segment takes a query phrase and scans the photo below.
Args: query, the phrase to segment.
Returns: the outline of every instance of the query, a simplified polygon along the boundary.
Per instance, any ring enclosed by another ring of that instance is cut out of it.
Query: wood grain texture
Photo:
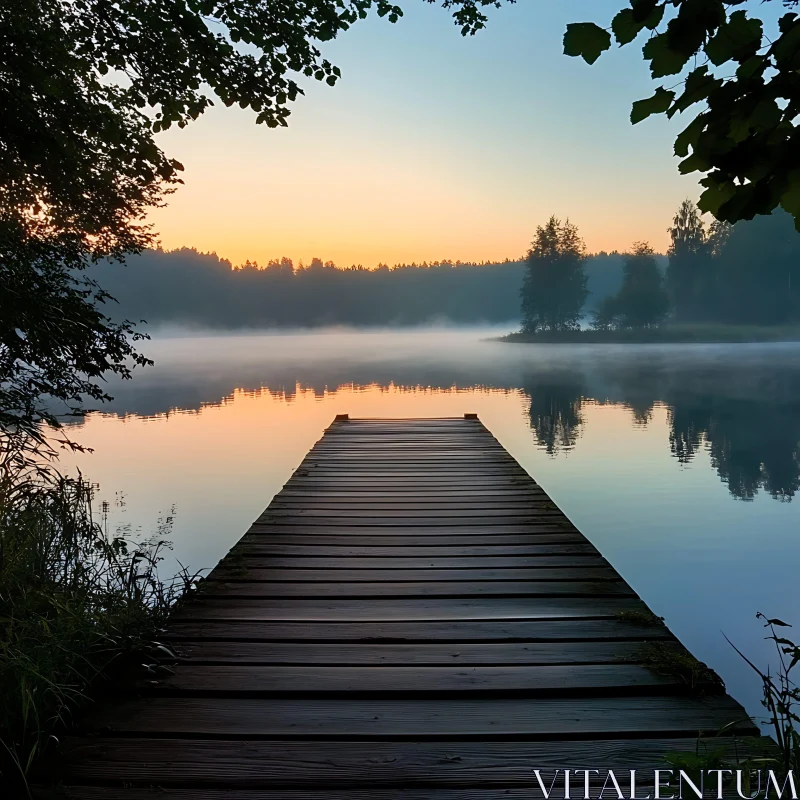
[[[553,665],[453,666],[349,666],[333,665],[321,666],[201,665],[187,664],[173,674],[162,677],[133,676],[137,690],[149,693],[206,695],[284,696],[288,694],[309,697],[327,693],[347,693],[349,699],[368,693],[378,693],[383,700],[399,694],[460,693],[522,694],[527,697],[538,696],[552,697],[579,692],[584,696],[613,692],[617,695],[637,695],[655,690],[662,695],[669,687],[676,692],[685,686],[679,678],[659,675],[643,666],[627,664],[621,660],[605,664]]]
[[[641,651],[642,641],[590,641],[469,643],[444,644],[427,642],[404,644],[291,642],[205,641],[179,642],[173,646],[181,663],[211,665],[287,665],[302,666],[316,664],[347,666],[420,666],[443,667],[466,665],[498,666],[509,665],[603,664],[635,663]]]
[[[63,775],[71,781],[114,785],[117,795],[101,794],[99,788],[73,789],[72,800],[128,800],[122,787],[128,783],[169,787],[174,791],[187,784],[202,791],[233,788],[266,790],[271,793],[251,799],[293,797],[285,792],[305,788],[321,788],[327,792],[315,796],[344,800],[373,798],[372,791],[379,789],[394,793],[374,797],[427,799],[431,787],[477,793],[482,785],[530,791],[533,771],[575,770],[597,765],[602,769],[650,771],[667,766],[663,755],[672,752],[694,753],[695,747],[726,748],[721,739],[699,740],[692,736],[683,738],[630,738],[542,742],[480,741],[403,742],[365,741],[356,743],[329,741],[198,741],[179,739],[68,738],[62,745]],[[735,746],[743,759],[758,751],[758,741],[738,737]],[[164,796],[190,800],[204,798],[204,794],[171,794]],[[443,795],[449,800],[472,800],[473,795]],[[521,795],[495,795],[490,787],[484,798],[517,797]],[[732,760],[734,747],[731,742],[726,756]],[[326,794],[331,789],[343,789],[343,794]],[[229,795],[210,795],[208,800],[216,800]]]
[[[285,621],[242,619],[208,620],[202,621],[182,620],[176,613],[166,632],[168,640],[252,641],[373,644],[382,643],[408,643],[529,642],[556,642],[561,646],[568,642],[608,642],[662,640],[669,639],[671,635],[665,626],[646,626],[620,620],[612,615],[606,618],[580,617],[568,619],[504,620],[500,619],[439,621],[435,620],[415,620],[318,622],[297,620]]]
[[[239,580],[273,582],[339,582],[343,583],[388,581],[393,582],[426,582],[542,581],[621,581],[618,574],[608,566],[586,567],[575,566],[565,567],[487,569],[480,567],[473,569],[356,569],[352,568],[338,569],[327,567],[320,569],[299,569],[234,565],[222,565],[218,567],[209,575],[209,579],[235,581]]]
[[[663,766],[666,753],[696,751],[698,731],[725,733],[713,739],[714,750],[736,733],[739,758],[756,751],[749,737],[759,733],[735,701],[708,688],[706,696],[690,691],[680,676],[656,673],[642,665],[642,646],[655,640],[680,653],[683,648],[614,569],[476,418],[335,421],[270,504],[191,598],[174,611],[163,639],[175,650],[158,669],[142,667],[129,671],[74,729],[79,735],[62,740],[59,756],[34,792],[36,800],[52,796],[43,781],[60,782],[59,796],[68,800],[140,800],[159,795],[184,800],[517,800],[543,797],[532,770],[595,768],[651,770]]]
[[[410,557],[396,556],[389,550],[389,555],[373,557],[299,556],[276,556],[251,554],[243,554],[239,557],[230,556],[221,562],[215,570],[259,568],[298,568],[306,570],[345,569],[359,570],[370,569],[458,569],[468,571],[484,569],[518,568],[536,568],[573,567],[577,568],[606,566],[607,562],[595,551],[583,555],[578,559],[575,555],[485,556],[479,559],[468,557],[414,555]]]
[[[298,568],[306,570],[349,569],[361,571],[367,569],[385,570],[400,569],[456,569],[468,572],[484,569],[547,569],[555,567],[572,567],[577,568],[607,566],[608,562],[595,550],[578,558],[576,555],[488,556],[479,559],[456,556],[427,556],[420,554],[409,557],[394,556],[390,550],[388,555],[371,558],[363,556],[344,557],[328,556],[262,556],[252,553],[248,555],[230,556],[219,563],[212,572],[229,570]]]
[[[417,535],[405,528],[400,531],[383,532],[375,535],[363,534],[351,534],[316,533],[301,529],[290,533],[285,530],[274,531],[267,527],[251,531],[240,541],[243,546],[253,543],[310,546],[318,545],[351,547],[373,542],[381,546],[407,548],[412,547],[451,546],[456,545],[461,541],[468,545],[511,546],[531,544],[579,544],[585,541],[579,533],[554,527],[539,531],[517,535],[508,535],[487,533],[483,534],[472,534],[462,541],[457,534],[438,535],[434,533]]]
[[[577,543],[535,543],[520,545],[486,544],[478,546],[460,546],[418,545],[411,547],[375,543],[375,538],[368,544],[359,545],[311,544],[282,544],[265,537],[251,537],[240,541],[231,551],[234,556],[259,555],[325,557],[422,557],[426,558],[445,557],[475,558],[521,556],[586,555],[595,556],[599,553],[592,545],[585,541]]]
[[[309,697],[253,699],[230,698],[156,697],[116,701],[88,713],[88,726],[122,735],[135,735],[188,736],[210,738],[410,738],[417,740],[446,737],[451,739],[513,737],[545,740],[628,735],[663,736],[696,736],[699,730],[713,733],[728,725],[744,734],[752,735],[758,732],[749,720],[743,720],[741,707],[728,697],[688,698],[678,696],[642,697],[487,698],[467,695],[463,698],[407,700]]]
[[[337,599],[310,599],[306,598],[272,599],[265,601],[243,599],[226,601],[222,598],[201,595],[198,600],[177,610],[172,617],[177,620],[247,619],[254,620],[384,621],[396,619],[409,620],[510,619],[566,619],[578,617],[613,617],[621,612],[645,611],[646,607],[637,597],[529,597],[509,597],[436,598],[422,597],[374,598],[367,602],[359,598]]]
[[[264,598],[377,598],[395,597],[399,598],[496,597],[579,597],[636,596],[631,588],[621,581],[600,581],[596,582],[578,581],[457,581],[437,582],[433,581],[399,582],[388,581],[360,582],[331,582],[311,581],[295,583],[238,580],[234,581],[215,580],[203,584],[202,598],[219,597]]]
[[[361,525],[321,525],[312,519],[307,519],[298,524],[286,524],[282,521],[253,523],[246,534],[311,534],[331,538],[343,535],[352,536],[392,537],[413,535],[418,537],[434,535],[451,538],[451,543],[460,544],[470,544],[477,537],[487,538],[491,541],[499,541],[498,537],[508,534],[536,535],[542,533],[574,533],[581,537],[580,541],[587,541],[568,520],[543,519],[533,522],[487,526],[477,526],[461,525],[456,526],[408,524],[375,526]]]

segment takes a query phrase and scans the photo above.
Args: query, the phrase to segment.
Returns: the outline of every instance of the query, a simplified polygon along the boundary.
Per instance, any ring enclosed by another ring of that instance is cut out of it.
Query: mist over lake
[[[460,416],[473,411],[692,652],[720,673],[732,694],[753,714],[761,714],[759,685],[723,638],[722,632],[762,664],[771,656],[754,613],[788,617],[800,606],[800,590],[793,571],[800,553],[800,344],[708,345],[515,345],[488,340],[509,330],[496,327],[265,333],[218,335],[173,330],[157,332],[144,350],[157,364],[110,388],[115,400],[70,429],[78,441],[96,451],[76,460],[88,479],[99,483],[98,502],[109,501],[108,524],[145,536],[160,532],[175,543],[164,570],[171,568],[173,558],[193,569],[212,568],[266,506],[337,413],[358,417]]]

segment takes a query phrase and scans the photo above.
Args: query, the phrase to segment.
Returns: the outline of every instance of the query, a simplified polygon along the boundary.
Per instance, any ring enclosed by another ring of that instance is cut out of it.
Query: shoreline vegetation
[[[170,545],[159,534],[168,532],[169,518],[152,538],[135,542],[120,532],[110,533],[94,514],[92,486],[81,476],[63,477],[52,462],[56,451],[22,433],[6,434],[0,449],[0,737],[0,776],[9,796],[27,796],[27,778],[89,702],[101,696],[104,684],[127,667],[145,664],[157,670],[162,660],[173,660],[170,651],[156,640],[171,610],[193,589],[197,577],[185,571],[166,580],[157,573],[162,551]]]
[[[665,324],[657,327],[636,329],[584,329],[528,332],[518,331],[499,337],[492,337],[491,341],[534,344],[660,344],[771,343],[800,341],[800,325],[768,326],[687,323],[683,324]]]

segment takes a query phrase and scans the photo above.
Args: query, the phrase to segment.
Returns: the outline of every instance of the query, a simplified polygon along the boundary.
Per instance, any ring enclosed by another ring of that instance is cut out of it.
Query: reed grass
[[[762,684],[763,693],[762,704],[769,714],[768,723],[771,728],[772,737],[777,744],[781,766],[785,772],[793,771],[795,775],[800,775],[800,705],[800,689],[793,674],[800,660],[800,646],[787,636],[778,633],[779,628],[788,628],[792,626],[779,619],[767,617],[760,612],[755,616],[762,621],[769,634],[766,638],[772,641],[775,647],[777,659],[777,672],[773,673],[769,667],[765,670],[760,669],[726,637],[729,643],[759,677]]]
[[[31,768],[84,704],[97,682],[124,662],[160,647],[156,637],[171,607],[193,587],[196,578],[184,572],[166,581],[158,576],[158,566],[168,542],[155,538],[138,543],[120,535],[110,535],[93,515],[91,486],[81,477],[65,477],[41,459],[41,444],[14,433],[0,439],[0,769],[3,786],[17,786],[19,797],[25,797]]]

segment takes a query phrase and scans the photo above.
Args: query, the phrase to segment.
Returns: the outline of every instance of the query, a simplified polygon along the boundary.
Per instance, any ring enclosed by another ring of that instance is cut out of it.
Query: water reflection
[[[760,687],[718,631],[723,630],[762,665],[770,656],[753,616],[758,609],[797,623],[800,505],[788,502],[798,491],[800,423],[800,345],[633,347],[516,346],[481,341],[490,332],[427,331],[411,333],[348,333],[160,338],[149,344],[157,366],[109,389],[117,398],[104,415],[92,414],[74,435],[95,453],[75,458],[84,474],[101,485],[100,501],[124,492],[128,510],[113,521],[149,535],[156,521],[175,508],[174,557],[194,569],[213,567],[267,505],[337,413],[385,417],[450,416],[473,411],[653,609],[697,656],[720,672],[734,695],[753,713],[759,713]]]
[[[530,400],[530,424],[539,445],[552,455],[575,446],[583,422],[580,406],[590,398],[600,402],[624,405],[632,411],[634,424],[647,426],[656,405],[666,406],[669,416],[669,442],[672,453],[681,464],[689,464],[703,447],[709,451],[712,465],[733,496],[742,500],[752,500],[761,488],[777,500],[790,501],[800,486],[800,367],[794,364],[773,364],[768,358],[766,363],[700,372],[696,363],[621,361],[602,370],[603,377],[615,388],[602,397],[587,387],[587,375],[573,372],[550,372],[530,376],[522,388]]]
[[[235,391],[266,392],[290,404],[302,390],[318,394],[369,387],[436,390],[477,389],[524,393],[528,399],[530,426],[537,445],[553,456],[569,452],[576,444],[586,423],[581,407],[588,401],[630,408],[633,424],[647,427],[657,406],[666,406],[669,417],[669,449],[680,464],[690,464],[701,450],[709,450],[711,465],[736,499],[751,500],[762,489],[780,501],[792,500],[800,485],[800,349],[797,345],[617,347],[520,346],[484,341],[481,333],[431,332],[355,334],[351,333],[165,338],[150,346],[157,368],[139,373],[134,380],[111,387],[117,399],[102,411],[122,416],[152,417],[229,403]]]
[[[523,389],[529,400],[530,424],[538,445],[551,455],[572,449],[575,445],[584,421],[581,412],[581,406],[586,396],[582,378],[578,373],[556,373],[530,377]]]

